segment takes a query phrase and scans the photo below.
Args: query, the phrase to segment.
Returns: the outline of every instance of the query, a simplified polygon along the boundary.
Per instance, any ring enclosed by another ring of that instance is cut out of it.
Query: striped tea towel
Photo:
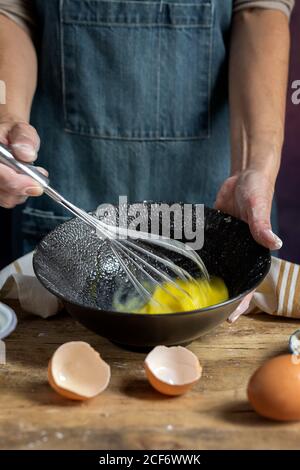
[[[229,321],[234,322],[242,313],[251,313],[264,312],[272,315],[276,315],[288,317],[300,318],[300,280],[299,265],[294,264],[277,258],[272,257],[272,261],[270,270],[267,276],[254,293],[252,293],[245,297],[234,313],[230,316]],[[19,299],[20,304],[24,311],[36,314],[44,318],[54,315],[62,308],[61,302],[44,288],[37,279],[34,274],[32,266],[32,259],[33,253],[29,253],[11,264],[5,268],[0,273],[0,300],[11,299]]]
[[[300,318],[300,274],[299,270],[300,266],[281,259],[272,257],[272,261],[270,270],[264,281],[260,285],[254,293],[248,309],[245,313],[252,313],[260,311],[273,315],[296,318]]]

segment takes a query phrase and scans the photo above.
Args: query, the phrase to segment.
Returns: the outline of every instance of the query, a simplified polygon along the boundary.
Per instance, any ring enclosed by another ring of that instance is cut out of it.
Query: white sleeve
[[[35,19],[33,10],[32,1],[30,0],[0,0],[0,13],[6,16],[18,24],[27,31],[32,33],[32,28],[34,28],[35,23]]]
[[[233,7],[233,13],[247,8],[257,8],[274,9],[279,10],[285,13],[289,17],[294,6],[294,0],[234,0]]]

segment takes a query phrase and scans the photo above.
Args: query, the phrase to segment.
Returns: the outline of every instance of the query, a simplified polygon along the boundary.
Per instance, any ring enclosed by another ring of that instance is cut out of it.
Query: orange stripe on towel
[[[294,264],[291,264],[289,268],[289,271],[286,285],[284,294],[284,298],[282,310],[282,315],[287,316],[288,316],[288,312],[287,310],[289,297],[291,294],[290,290],[292,278],[294,270]]]
[[[294,295],[293,308],[292,306],[293,311],[291,316],[297,318],[299,318],[300,316],[300,276],[300,271],[299,269],[295,287],[295,291]]]
[[[278,308],[279,306],[279,302],[283,275],[285,267],[285,263],[281,261],[280,262],[279,271],[277,283],[275,290],[277,299],[278,299]],[[276,313],[278,315],[280,315],[279,308]]]

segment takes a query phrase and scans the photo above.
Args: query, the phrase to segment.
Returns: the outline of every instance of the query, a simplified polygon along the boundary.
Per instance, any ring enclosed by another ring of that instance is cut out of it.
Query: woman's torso
[[[39,61],[39,80],[31,117],[32,123],[38,130],[42,142],[38,163],[49,170],[52,185],[73,202],[87,210],[93,210],[102,202],[117,202],[119,195],[126,195],[130,202],[148,199],[155,200],[193,202],[213,204],[219,186],[228,174],[230,157],[227,94],[227,48],[232,9],[232,1],[203,0],[143,1],[54,0],[50,2],[35,0],[36,12],[40,29],[37,37]],[[70,215],[46,196],[30,199],[23,212],[23,233],[33,242]]]

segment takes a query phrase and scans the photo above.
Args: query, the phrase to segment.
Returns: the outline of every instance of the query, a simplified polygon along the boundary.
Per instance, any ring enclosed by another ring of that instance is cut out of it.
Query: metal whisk
[[[153,291],[158,286],[164,290],[166,294],[178,300],[176,294],[165,287],[166,283],[175,287],[178,292],[191,298],[190,293],[177,283],[176,279],[192,282],[197,282],[191,274],[159,251],[147,248],[136,240],[142,240],[147,244],[177,253],[189,260],[207,281],[209,276],[205,266],[199,255],[193,249],[187,249],[186,245],[180,241],[140,231],[131,230],[126,228],[110,225],[79,208],[66,199],[49,185],[49,180],[32,165],[26,164],[16,160],[7,147],[0,143],[0,163],[4,164],[16,171],[31,177],[43,187],[45,193],[91,227],[100,238],[106,238],[110,240],[111,250],[134,287],[145,303],[151,301],[163,308],[166,306],[153,298]]]

